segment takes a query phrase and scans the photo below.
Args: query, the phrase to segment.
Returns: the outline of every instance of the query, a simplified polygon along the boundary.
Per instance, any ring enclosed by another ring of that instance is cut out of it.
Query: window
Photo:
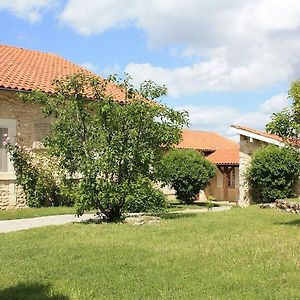
[[[236,168],[233,168],[229,174],[228,177],[228,187],[235,188],[236,171]]]
[[[3,143],[6,139],[6,134],[9,137],[11,142],[14,142],[14,139],[16,135],[16,120],[10,119],[0,119],[0,173],[6,172],[13,172],[13,168],[12,163],[11,163],[7,154],[4,146]]]
[[[8,128],[0,128],[0,172],[7,172],[8,170],[8,157],[4,146],[3,143],[6,139],[6,135],[8,135]]]

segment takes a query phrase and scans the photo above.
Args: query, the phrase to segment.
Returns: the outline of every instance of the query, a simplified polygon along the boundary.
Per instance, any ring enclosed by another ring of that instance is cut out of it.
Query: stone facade
[[[262,147],[267,145],[267,143],[261,141],[256,139],[250,138],[246,136],[241,135],[240,138],[240,154],[239,177],[239,181],[240,179],[239,186],[239,197],[238,204],[241,206],[246,206],[250,205],[252,201],[251,197],[249,193],[249,187],[246,180],[246,172],[249,165],[251,161],[252,156],[255,151],[262,148]]]
[[[10,128],[9,136],[11,141],[14,143],[15,135],[19,133],[23,144],[29,147],[33,147],[39,143],[49,128],[50,120],[43,117],[41,109],[38,105],[21,102],[17,97],[17,93],[7,90],[0,90],[0,127],[3,127],[7,123]],[[24,195],[21,188],[16,185],[16,179],[10,162],[9,167],[5,172],[0,172],[0,209],[17,208],[25,207],[26,203]]]

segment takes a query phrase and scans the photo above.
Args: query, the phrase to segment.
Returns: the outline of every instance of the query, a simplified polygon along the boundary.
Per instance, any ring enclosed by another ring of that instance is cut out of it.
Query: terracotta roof
[[[214,152],[208,155],[208,159],[212,162],[218,165],[239,165],[240,156],[239,155],[239,148],[235,148],[233,149],[218,149]]]
[[[81,71],[93,75],[93,74],[82,67],[54,54],[47,53],[4,45],[0,45],[0,88],[4,88],[21,91],[30,91],[37,89],[49,93],[53,93],[54,91],[52,83],[55,78],[60,78]],[[119,101],[124,101],[124,94],[117,86],[110,82],[107,87],[107,93],[112,96]]]
[[[175,147],[185,149],[193,149],[201,151],[206,153],[208,159],[212,162],[218,165],[239,165],[239,145],[227,138],[220,135],[220,134],[213,132],[199,131],[184,129],[182,132],[182,141]]]
[[[230,127],[246,131],[250,133],[256,134],[261,136],[275,140],[281,142],[283,141],[283,139],[277,135],[268,133],[267,132],[254,129],[243,126],[237,125],[233,125]]]

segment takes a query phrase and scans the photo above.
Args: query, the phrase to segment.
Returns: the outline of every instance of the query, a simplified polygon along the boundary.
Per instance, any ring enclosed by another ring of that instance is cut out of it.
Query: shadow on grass
[[[147,213],[135,214],[137,215],[132,217],[143,217],[148,216],[159,217],[166,220],[169,219],[174,219],[187,218],[194,217],[198,214],[194,213],[166,212],[162,212],[158,213]],[[108,220],[99,218],[85,220],[80,222],[79,224],[87,225],[91,224],[95,224],[112,223],[123,224],[121,223],[127,224],[125,221],[126,216],[124,216],[119,219],[112,220]]]
[[[168,220],[169,219],[174,219],[189,218],[194,217],[198,214],[194,213],[163,213],[158,216],[162,219]]]
[[[168,208],[171,209],[189,209],[187,208],[196,206],[200,208],[204,208],[207,207],[208,204],[210,204],[214,207],[219,207],[220,205],[220,204],[212,202],[213,203],[207,202],[195,202],[189,205],[181,203],[168,203]]]
[[[299,219],[291,221],[285,222],[280,222],[274,223],[277,225],[284,225],[295,226],[299,226],[300,228],[300,217]]]
[[[47,284],[48,285],[37,283],[20,283],[20,284],[1,290],[0,291],[0,299],[13,300],[49,300],[68,300],[69,298],[68,296],[62,295],[61,294],[51,295],[51,285]]]

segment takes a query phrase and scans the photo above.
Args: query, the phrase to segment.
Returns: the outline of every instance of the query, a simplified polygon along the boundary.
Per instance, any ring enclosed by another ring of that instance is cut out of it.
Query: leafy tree
[[[153,166],[161,158],[163,150],[168,149],[179,141],[181,137],[181,128],[187,124],[187,112],[178,112],[152,100],[166,93],[166,87],[157,87],[152,81],[148,81],[141,85],[140,90],[136,90],[130,83],[128,77],[121,81],[112,76],[109,80],[118,85],[123,96],[123,102],[119,103],[109,92],[111,83],[94,76],[79,73],[55,82],[55,93],[51,94],[36,92],[30,95],[22,95],[23,100],[41,104],[46,117],[54,117],[49,136],[45,143],[51,156],[59,161],[59,165],[67,177],[78,179],[72,189],[76,204],[77,211],[79,215],[90,209],[96,209],[103,214],[110,220],[121,217],[128,196],[133,193],[132,187],[142,177],[155,180]]]
[[[247,172],[247,177],[250,187],[250,191],[255,202],[271,202],[276,200],[293,196],[293,189],[300,174],[300,162],[298,153],[292,149],[287,147],[279,147],[272,145],[266,147],[255,152],[252,160]]]
[[[171,185],[171,187],[175,189],[177,198],[183,203],[190,204],[196,199],[196,195],[207,186],[216,173],[216,167],[197,151],[193,150],[174,149],[167,152],[161,161],[157,169],[160,179],[164,184]]]
[[[299,143],[300,135],[300,79],[292,84],[288,94],[292,100],[292,104],[290,108],[286,108],[282,111],[278,113],[273,114],[271,122],[267,124],[266,128],[268,132],[279,135],[290,145],[292,145],[297,148],[300,148],[300,141]]]

